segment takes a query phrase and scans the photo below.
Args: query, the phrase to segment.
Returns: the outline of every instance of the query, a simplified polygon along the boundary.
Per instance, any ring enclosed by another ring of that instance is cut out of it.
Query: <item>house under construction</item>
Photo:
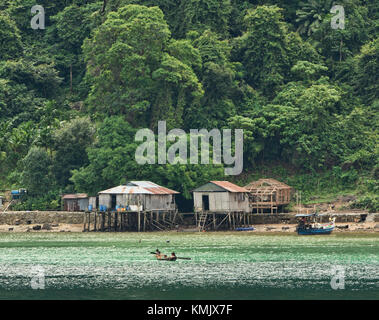
[[[252,182],[245,186],[248,192],[250,209],[256,213],[265,213],[263,212],[277,213],[282,210],[285,205],[289,204],[291,195],[292,188],[284,183],[274,179],[260,179],[260,180]]]

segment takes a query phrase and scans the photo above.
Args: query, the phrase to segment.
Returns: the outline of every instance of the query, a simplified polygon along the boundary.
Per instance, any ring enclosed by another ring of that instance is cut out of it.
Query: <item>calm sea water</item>
[[[379,299],[379,234],[336,234],[328,236],[298,236],[294,234],[262,235],[250,233],[62,233],[0,233],[0,299]],[[332,269],[335,265],[345,269],[345,289],[335,290],[331,289]],[[175,262],[158,261],[149,253],[158,248],[165,253],[176,252],[178,256],[191,257],[193,260],[179,260]],[[45,288],[34,290],[31,286],[33,279],[38,279],[38,270],[44,274]]]

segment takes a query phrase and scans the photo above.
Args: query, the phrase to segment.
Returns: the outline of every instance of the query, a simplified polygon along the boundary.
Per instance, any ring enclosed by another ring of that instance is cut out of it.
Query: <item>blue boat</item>
[[[316,212],[311,214],[298,214],[295,216],[301,218],[301,219],[296,229],[296,232],[300,235],[322,235],[331,234],[335,227],[335,218],[333,218],[330,222],[322,224],[317,222],[316,221],[319,216]]]
[[[240,227],[235,229],[237,231],[252,231],[256,229],[253,227]]]

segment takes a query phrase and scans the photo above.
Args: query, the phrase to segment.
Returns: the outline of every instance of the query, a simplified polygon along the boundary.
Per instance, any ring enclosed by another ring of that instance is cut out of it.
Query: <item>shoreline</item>
[[[4,224],[0,225],[0,233],[23,233],[27,232],[34,233],[58,233],[62,232],[83,233],[83,224],[72,224],[58,223],[60,224],[42,225],[43,224],[14,225]],[[216,231],[211,230],[203,232],[208,233],[228,232],[237,233],[252,233],[263,234],[278,233],[295,234],[297,224],[287,224],[282,223],[278,224],[262,224],[252,225],[256,229],[252,231],[220,230]],[[336,227],[333,231],[333,233],[374,233],[379,232],[379,223],[375,222],[359,222],[357,223],[336,223]],[[198,233],[196,226],[189,226],[185,228],[183,227],[176,230],[154,231],[141,232],[141,234],[146,233]],[[128,231],[122,232],[103,231],[102,233],[128,233]],[[42,228],[36,231],[32,229],[36,226],[40,226]],[[347,226],[349,228],[343,228]]]

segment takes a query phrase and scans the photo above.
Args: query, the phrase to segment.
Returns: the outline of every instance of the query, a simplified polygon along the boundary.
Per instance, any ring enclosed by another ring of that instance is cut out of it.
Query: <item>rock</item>
[[[379,229],[379,224],[376,224],[374,227],[374,229]]]
[[[290,228],[288,227],[282,227],[282,230],[288,230]]]
[[[31,220],[27,220],[26,222],[29,226],[32,222]]]
[[[21,223],[21,221],[20,220],[16,220],[14,224],[16,225],[20,225]]]
[[[60,230],[60,232],[65,232],[65,230]]]
[[[8,228],[8,231],[13,231],[15,229],[13,228]]]
[[[41,230],[41,226],[39,225],[35,225],[37,226],[33,226],[32,229],[36,231]]]
[[[60,225],[58,224],[52,224],[51,227],[58,227]]]
[[[45,230],[51,230],[52,228],[52,227],[49,223],[45,223],[44,225],[43,223],[42,229]]]

